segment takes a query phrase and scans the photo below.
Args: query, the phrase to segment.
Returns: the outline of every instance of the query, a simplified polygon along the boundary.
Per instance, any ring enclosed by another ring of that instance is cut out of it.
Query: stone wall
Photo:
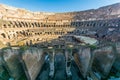
[[[12,21],[14,20],[6,21],[2,21],[1,29],[0,34],[1,39],[0,40],[4,43],[10,42],[11,44],[15,44],[20,45],[18,44],[24,45],[28,42],[29,43],[31,39],[32,43],[38,43],[48,41],[50,41],[54,39],[59,39],[59,37],[69,36],[80,35],[86,35],[92,37],[94,37],[101,40],[101,39],[105,40],[114,41],[118,41],[120,36],[119,37],[120,29],[120,25],[119,23],[120,19],[118,18],[115,19],[106,20],[88,21],[70,21],[50,21],[36,22],[38,21],[33,22],[29,21]],[[66,38],[63,39],[66,40]],[[99,31],[98,29],[99,27]]]
[[[21,64],[19,57],[20,56],[19,53],[19,49],[4,49],[1,54],[2,54],[3,62],[3,64],[11,77],[17,80],[25,75],[24,71]]]
[[[84,78],[87,76],[90,66],[91,61],[93,56],[91,54],[90,48],[85,47],[87,48],[83,47],[80,47],[82,48],[79,48],[77,53],[74,53],[74,57],[75,61],[78,66],[79,69],[81,73]]]
[[[94,51],[95,57],[93,63],[93,69],[97,69],[95,71],[96,73],[98,69],[99,73],[100,74],[103,76],[107,76],[109,73],[115,60],[116,56],[116,54],[112,47],[113,46],[106,46],[104,47],[103,47]],[[99,67],[98,68],[98,66],[99,66]]]
[[[44,63],[46,54],[44,52],[48,51],[45,49],[44,51],[42,48],[36,47],[32,47],[28,48],[22,47],[24,48],[8,48],[0,50],[0,73],[2,76],[5,75],[7,76],[2,78],[9,79],[10,77],[15,79],[16,80],[17,80],[22,77],[26,78],[30,80],[35,80],[39,73],[40,73],[42,66]],[[84,78],[91,75],[90,74],[91,72],[99,74],[102,78],[106,78],[108,76],[112,69],[114,69],[119,72],[120,71],[119,58],[120,58],[119,53],[119,47],[120,47],[119,43],[116,43],[116,45],[106,45],[95,49],[91,49],[91,47],[79,46],[81,47],[73,48],[74,49],[78,49],[74,51],[76,52],[71,54],[74,54],[74,60],[80,72]],[[61,50],[64,52],[62,49]],[[57,54],[57,51],[56,52]]]
[[[39,73],[41,69],[43,64],[44,64],[45,55],[43,53],[42,49],[35,48],[31,48],[27,50],[23,53],[22,58],[23,60],[25,65],[23,66],[26,66],[27,71],[29,75],[29,79],[31,80],[35,80]]]
[[[26,50],[21,48],[22,49],[16,48],[7,48],[0,50],[0,75],[1,75],[0,79],[4,79],[6,80],[12,78],[16,80],[35,80],[39,73],[43,64],[44,64],[45,55],[43,54],[42,49],[34,48],[30,48]],[[22,52],[20,51],[23,50]]]

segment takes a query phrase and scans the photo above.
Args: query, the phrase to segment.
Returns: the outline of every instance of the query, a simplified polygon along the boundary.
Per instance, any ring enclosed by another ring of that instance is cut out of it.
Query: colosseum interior
[[[94,9],[83,11],[77,12],[55,13],[32,12],[22,9],[11,7],[4,5],[0,4],[0,80],[108,80],[111,76],[115,76],[115,77],[120,79],[120,37],[120,3],[112,5],[103,7],[94,10]]]

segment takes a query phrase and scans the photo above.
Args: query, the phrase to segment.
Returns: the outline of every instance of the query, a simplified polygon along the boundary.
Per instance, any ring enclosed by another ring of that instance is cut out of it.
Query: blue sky
[[[24,8],[32,11],[36,11],[51,12],[65,12],[76,11],[80,11],[90,9],[94,9],[98,8],[102,6],[108,5],[120,2],[120,0],[0,0],[1,5],[2,4],[5,4],[11,6],[17,7],[20,8]]]

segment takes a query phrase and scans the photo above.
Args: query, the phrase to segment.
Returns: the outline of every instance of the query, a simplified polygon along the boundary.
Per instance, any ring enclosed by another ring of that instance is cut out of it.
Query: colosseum
[[[120,78],[120,36],[120,3],[115,4],[103,7],[97,9],[93,9],[84,11],[77,12],[55,13],[37,12],[33,12],[23,9],[16,8],[1,4],[0,7],[0,80],[108,80],[113,76],[119,80]]]

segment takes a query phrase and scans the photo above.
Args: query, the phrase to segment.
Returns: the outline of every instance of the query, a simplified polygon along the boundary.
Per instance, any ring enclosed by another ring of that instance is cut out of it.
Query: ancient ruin
[[[111,5],[107,6],[96,9],[93,9],[84,11],[76,12],[56,13],[34,12],[28,11],[24,9],[16,8],[1,4],[0,5],[0,80],[104,80],[108,80],[111,76],[115,76],[116,78],[120,78],[120,50],[120,3]],[[60,77],[60,75],[64,77]],[[59,76],[58,73],[56,73],[59,72]]]

